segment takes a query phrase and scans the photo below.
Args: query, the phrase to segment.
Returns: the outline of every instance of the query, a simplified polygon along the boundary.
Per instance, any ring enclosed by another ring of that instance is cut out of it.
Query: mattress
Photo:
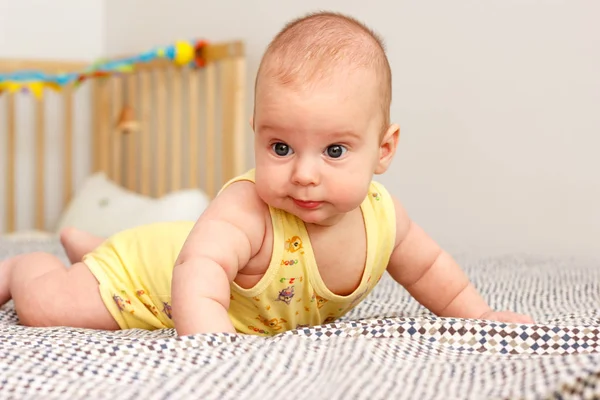
[[[519,325],[435,317],[415,301],[387,275],[364,302],[344,318],[332,324],[286,332],[270,338],[227,334],[213,334],[179,337],[170,329],[153,331],[131,330],[110,332],[63,327],[31,328],[20,326],[11,302],[0,308],[0,398],[177,399],[182,398],[223,399],[307,398],[316,399],[388,399],[583,398],[600,397],[600,362],[599,339],[600,317],[600,260],[564,257],[560,258],[516,254],[497,256],[457,254],[456,258],[493,308],[528,313],[536,319],[536,325]],[[47,251],[67,260],[56,239],[31,238],[27,240],[0,240],[0,259],[30,251]]]

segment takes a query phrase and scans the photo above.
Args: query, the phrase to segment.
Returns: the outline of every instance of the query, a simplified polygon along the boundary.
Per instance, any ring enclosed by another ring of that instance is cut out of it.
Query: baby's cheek
[[[279,179],[272,177],[272,178],[262,182],[260,187],[256,187],[259,192],[259,196],[269,203],[271,203],[282,197],[284,189],[284,185]]]
[[[363,191],[364,191],[362,187],[358,182],[349,181],[347,182],[338,182],[334,188],[334,196],[337,201],[335,202],[339,204],[340,211],[349,211],[355,208],[361,204],[365,196],[362,195]]]

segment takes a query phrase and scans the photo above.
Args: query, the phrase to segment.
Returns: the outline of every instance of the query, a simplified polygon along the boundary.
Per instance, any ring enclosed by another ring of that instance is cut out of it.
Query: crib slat
[[[136,144],[139,133],[136,129],[135,131],[129,131],[126,136],[128,152],[127,159],[127,187],[131,190],[135,190],[137,177],[137,142]],[[135,111],[135,107],[137,98],[137,75],[132,74],[128,78],[128,103]]]
[[[215,185],[215,129],[215,78],[216,80],[214,63],[208,63],[205,68],[206,89],[205,93],[206,99],[205,103],[206,111],[206,151],[205,155],[206,159],[205,167],[206,179],[206,189],[208,194],[212,199],[216,194]]]
[[[171,80],[172,84],[172,90],[170,102],[171,112],[171,129],[170,133],[171,157],[171,191],[179,190],[181,187],[182,163],[181,151],[182,141],[182,123],[181,119],[182,113],[181,101],[182,91],[182,68],[173,68]]]
[[[233,175],[237,175],[242,173],[246,167],[245,163],[246,159],[246,146],[244,146],[247,123],[245,116],[245,100],[246,92],[245,88],[246,74],[246,65],[245,58],[237,56],[234,60],[234,73],[233,77],[234,87],[234,114],[232,119],[234,122],[233,130],[234,158],[232,163],[233,167]]]
[[[150,176],[151,172],[150,155],[151,125],[150,120],[150,74],[147,72],[140,72],[140,86],[141,114],[142,122],[139,136],[141,152],[141,186],[140,188],[141,194],[148,196],[150,193]]]
[[[199,70],[192,69],[189,73],[189,80],[188,84],[189,96],[188,100],[189,132],[189,183],[189,187],[194,188],[198,186],[198,168],[196,167],[198,161],[199,145],[198,141],[199,131],[199,124],[198,113],[200,112],[199,101]]]
[[[73,187],[73,94],[72,87],[63,88],[64,123],[64,167],[63,171],[64,175],[63,190],[63,203],[66,207],[71,198]]]
[[[13,232],[16,228],[16,203],[15,199],[16,195],[15,187],[16,177],[15,179],[16,147],[16,128],[15,119],[16,114],[15,97],[14,93],[7,93],[7,129],[8,133],[7,142],[7,159],[8,163],[6,173],[7,174],[6,179],[7,188],[6,199],[6,214],[7,228],[8,232]]]
[[[44,99],[36,99],[35,102],[36,128],[36,139],[35,143],[36,155],[36,189],[35,194],[36,198],[35,221],[35,227],[39,230],[44,230],[45,226],[45,174],[44,175],[45,167],[45,114]]]
[[[232,166],[235,155],[232,150],[235,144],[233,141],[233,109],[234,105],[233,86],[233,66],[231,60],[227,59],[221,62],[221,119],[222,117],[221,127],[222,131],[220,136],[222,140],[221,153],[221,162],[222,180],[225,181],[233,177]]]
[[[109,82],[106,80],[95,81],[97,96],[95,97],[96,101],[94,106],[95,110],[95,117],[97,133],[97,141],[98,149],[95,153],[97,156],[97,171],[101,171],[110,176],[109,165],[110,167],[110,156],[109,152],[110,136],[111,129],[110,124],[110,99]]]
[[[110,123],[111,123],[110,148],[112,148],[111,156],[110,160],[112,169],[111,176],[114,181],[119,184],[122,184],[122,133],[116,128],[120,114],[123,108],[123,83],[121,77],[115,77],[111,79],[112,87],[112,109]]]
[[[100,131],[101,127],[99,115],[99,101],[98,101],[100,93],[97,79],[90,82],[91,88],[92,98],[91,105],[92,117],[91,115],[92,123],[92,139],[90,155],[92,158],[92,172],[97,172],[100,168],[100,162],[98,154],[100,146]]]
[[[157,128],[156,135],[156,168],[156,196],[160,197],[164,195],[166,191],[166,134],[166,110],[167,102],[165,70],[160,69],[155,71],[156,87],[156,107],[156,124]]]

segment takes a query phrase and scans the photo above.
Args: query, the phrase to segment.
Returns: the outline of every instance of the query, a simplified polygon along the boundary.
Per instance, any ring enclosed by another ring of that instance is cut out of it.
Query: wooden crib
[[[114,182],[140,194],[156,197],[184,188],[201,188],[212,198],[221,184],[246,168],[245,67],[244,47],[242,42],[208,44],[203,50],[205,65],[199,68],[179,67],[165,58],[135,65],[135,72],[87,80],[79,87],[68,86],[57,92],[46,90],[43,97],[37,98],[31,94],[3,92],[0,96],[0,145],[0,160],[5,160],[1,190],[4,194],[4,212],[0,212],[0,230],[7,232],[28,228],[44,231],[68,203],[81,180],[90,173],[105,172]],[[54,61],[0,60],[0,73],[24,70],[41,70],[48,73],[80,71],[90,63]],[[19,209],[30,216],[32,227],[17,223]],[[29,174],[17,170],[20,165],[29,170]],[[53,200],[54,210],[49,204]]]

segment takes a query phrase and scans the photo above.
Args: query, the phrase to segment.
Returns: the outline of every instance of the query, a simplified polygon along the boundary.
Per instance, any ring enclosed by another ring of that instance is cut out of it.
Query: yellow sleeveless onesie
[[[367,196],[360,206],[365,224],[367,243],[366,265],[358,288],[350,295],[340,296],[331,292],[321,279],[309,237],[303,221],[289,213],[270,207],[270,212],[273,230],[273,253],[266,273],[253,288],[245,289],[235,283],[231,283],[231,297],[229,315],[237,332],[268,336],[289,330],[333,322],[359,304],[375,286],[385,271],[395,243],[395,213],[393,201],[381,183],[372,182]],[[173,266],[181,248],[195,222],[183,221],[152,224],[123,231],[111,237],[95,250],[84,257],[84,261],[98,280],[101,296],[109,311],[122,329],[137,328],[145,329],[172,328],[170,291]],[[225,183],[222,190],[233,183],[246,180],[254,183],[254,169]]]

